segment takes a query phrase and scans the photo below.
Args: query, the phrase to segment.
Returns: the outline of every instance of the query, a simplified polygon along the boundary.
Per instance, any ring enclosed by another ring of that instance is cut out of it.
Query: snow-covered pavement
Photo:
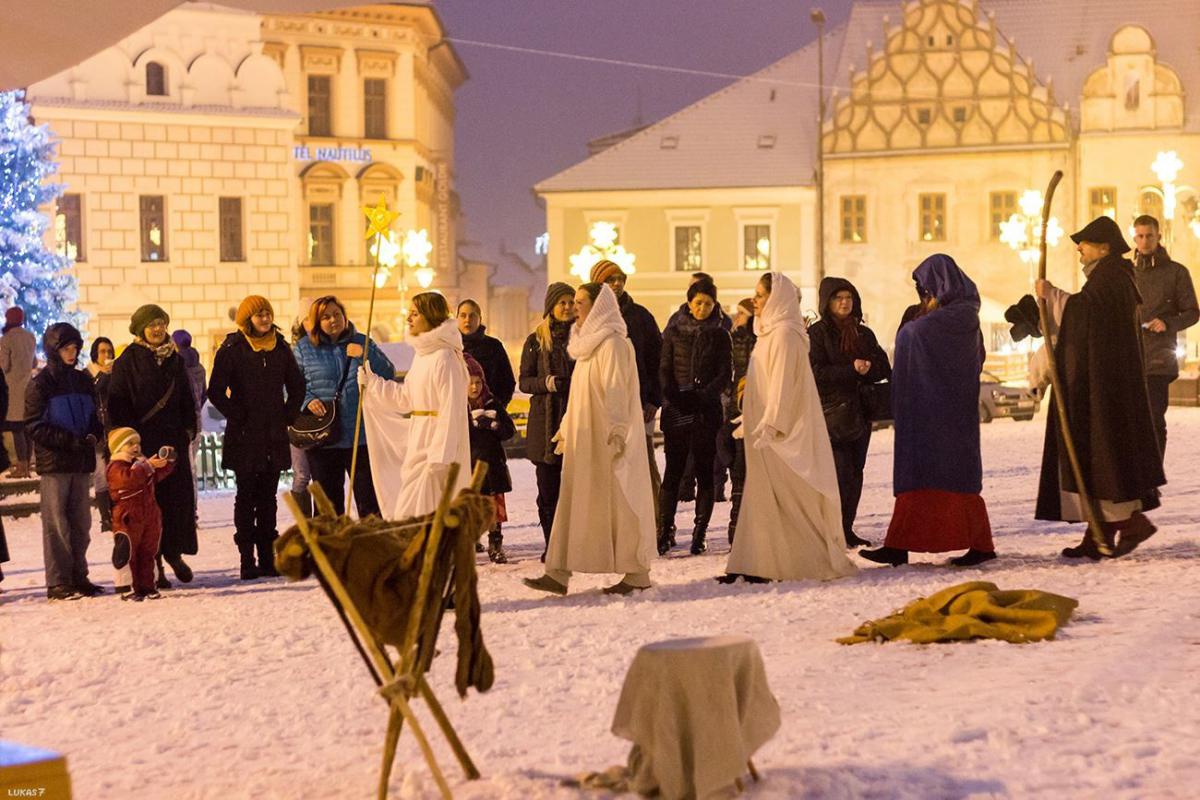
[[[484,636],[496,662],[496,687],[460,703],[452,692],[454,635],[447,628],[431,678],[484,778],[466,783],[443,742],[433,737],[458,798],[579,797],[560,779],[623,761],[629,745],[608,732],[623,678],[638,645],[668,637],[743,633],[757,639],[783,713],[783,728],[754,758],[765,779],[748,793],[749,798],[1196,797],[1200,779],[1200,541],[1195,522],[1200,493],[1200,409],[1172,409],[1164,507],[1151,515],[1161,532],[1129,558],[1096,564],[1065,563],[1057,552],[1080,534],[1031,520],[1044,424],[1001,421],[983,427],[985,490],[1000,558],[981,569],[959,571],[928,555],[899,570],[866,564],[858,576],[832,583],[719,586],[711,578],[724,571],[728,503],[717,505],[709,555],[656,561],[653,590],[628,598],[603,597],[598,590],[609,576],[578,576],[567,599],[538,596],[519,581],[541,573],[532,468],[514,461],[506,544],[516,564],[481,566]],[[64,751],[78,798],[368,798],[375,789],[387,709],[316,583],[239,582],[232,536],[232,494],[204,495],[196,582],[155,602],[123,603],[113,595],[63,604],[45,601],[38,518],[6,522],[12,555],[0,600],[0,738]],[[1008,588],[1037,588],[1078,598],[1079,612],[1054,642],[1023,645],[986,642],[928,646],[835,644],[858,624],[953,583],[978,577]],[[886,430],[872,444],[858,532],[878,543],[889,519],[892,435]],[[394,797],[434,797],[437,791],[412,738],[404,734],[392,785]],[[93,527],[92,578],[111,588],[110,537]],[[690,530],[689,506],[679,516],[680,532]]]

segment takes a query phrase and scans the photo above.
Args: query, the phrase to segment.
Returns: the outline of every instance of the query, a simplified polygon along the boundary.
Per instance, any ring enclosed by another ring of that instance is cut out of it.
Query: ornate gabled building
[[[1200,7],[1169,0],[1130,3],[1113,0],[910,0],[904,3],[856,2],[846,23],[824,36],[828,110],[819,131],[804,122],[818,115],[816,45],[807,47],[536,186],[546,202],[551,242],[549,280],[565,277],[569,256],[583,245],[589,221],[604,218],[619,224],[622,245],[637,256],[638,278],[661,322],[678,303],[687,279],[670,273],[703,269],[715,274],[719,286],[745,292],[761,267],[782,268],[801,278],[806,309],[814,310],[818,247],[824,246],[825,273],[851,278],[863,294],[869,321],[885,341],[891,339],[903,308],[914,300],[910,271],[929,254],[948,251],[975,278],[984,296],[985,333],[993,350],[1007,346],[1002,309],[1030,288],[1031,267],[1019,257],[1005,228],[1027,190],[1042,190],[1056,168],[1065,172],[1053,213],[1068,232],[1105,212],[1127,227],[1139,212],[1171,218],[1169,247],[1182,262],[1200,266],[1200,103],[1186,101],[1200,94]],[[1066,237],[1051,252],[1051,279],[1068,287],[1079,282],[1075,256]],[[1184,167],[1167,186],[1154,168],[1158,153],[1174,150]],[[819,147],[823,161],[824,226],[817,230],[815,162]],[[747,257],[765,243],[768,258]]]

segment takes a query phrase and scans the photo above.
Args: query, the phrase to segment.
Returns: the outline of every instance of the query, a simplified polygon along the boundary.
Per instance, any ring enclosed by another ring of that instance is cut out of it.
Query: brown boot
[[[1157,529],[1141,512],[1135,512],[1129,520],[1114,525],[1119,530],[1119,538],[1113,553],[1113,557],[1119,557],[1129,554],[1143,542],[1156,533]]]
[[[1104,557],[1096,543],[1089,529],[1085,529],[1081,542],[1078,546],[1065,548],[1061,552],[1062,556],[1068,558],[1087,558],[1096,562]],[[1117,528],[1112,523],[1102,522],[1101,526],[1104,538],[1111,553],[1113,549]]]

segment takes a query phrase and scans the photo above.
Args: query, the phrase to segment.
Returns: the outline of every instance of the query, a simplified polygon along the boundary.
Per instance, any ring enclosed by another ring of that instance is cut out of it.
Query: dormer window
[[[677,149],[679,140],[678,135],[666,135],[661,138],[660,143],[660,149],[669,150]]]
[[[953,121],[956,123],[964,123],[966,120],[966,109],[963,105],[954,107],[952,112],[953,116]]]
[[[145,72],[146,82],[146,92],[147,96],[167,96],[167,91],[165,69],[161,63],[152,61],[146,64]]]
[[[770,149],[774,148],[776,141],[776,135],[762,135],[758,137],[757,145],[758,149]]]
[[[921,108],[917,110],[917,122],[921,125],[929,125],[931,121],[931,110],[927,108]]]

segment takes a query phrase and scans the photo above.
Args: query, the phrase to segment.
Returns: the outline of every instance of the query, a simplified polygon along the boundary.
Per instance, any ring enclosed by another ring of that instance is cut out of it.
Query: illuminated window
[[[1164,219],[1163,206],[1163,196],[1156,191],[1144,190],[1141,194],[1139,206],[1139,214],[1149,215],[1154,217],[1159,220]]]
[[[771,226],[766,224],[751,224],[743,226],[743,268],[747,270],[766,271],[771,270],[771,252],[772,248],[771,235]]]
[[[383,79],[370,78],[364,80],[364,137],[374,139],[385,139],[387,135],[387,81]]]
[[[674,257],[674,270],[684,272],[702,271],[702,232],[700,226],[675,226],[674,231],[675,246]]]
[[[219,221],[220,260],[224,262],[237,262],[244,261],[242,202],[241,198],[221,197],[219,201]]]
[[[58,199],[55,220],[55,248],[57,254],[75,262],[86,261],[82,238],[82,213],[81,194],[64,194]]]
[[[845,243],[861,243],[866,241],[866,197],[861,195],[841,196],[841,241]]]
[[[309,232],[308,236],[309,254],[309,263],[313,265],[332,265],[334,261],[334,208],[333,204],[322,204],[314,203],[309,206]]]
[[[990,197],[990,239],[999,242],[1001,233],[1001,223],[1006,222],[1018,209],[1017,194],[1013,192],[991,192]]]
[[[308,90],[308,133],[312,136],[331,136],[331,78],[327,76],[320,76],[310,75],[307,80]]]
[[[151,61],[147,63],[145,68],[146,88],[146,94],[149,96],[165,96],[168,94],[166,86],[165,67],[160,63]]]
[[[1116,187],[1098,187],[1089,189],[1089,215],[1091,220],[1104,215],[1116,220]]]
[[[946,241],[946,194],[919,194],[920,228],[920,240],[925,241]]]
[[[141,259],[144,262],[164,262],[168,260],[167,255],[165,225],[165,202],[163,196],[139,196],[140,217]]]

